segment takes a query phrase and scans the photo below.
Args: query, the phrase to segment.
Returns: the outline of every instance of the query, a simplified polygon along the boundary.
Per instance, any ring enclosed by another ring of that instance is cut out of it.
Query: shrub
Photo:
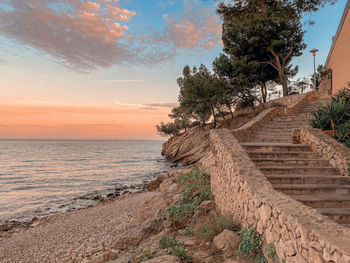
[[[138,256],[137,254],[133,254],[132,257],[131,262],[134,263],[140,263],[140,262],[148,260],[152,258],[152,254],[151,251],[147,250],[144,250],[142,249],[140,250]]]
[[[176,242],[173,236],[164,236],[160,238],[159,244],[160,248],[164,249],[167,248],[174,247],[176,244]]]
[[[278,257],[276,252],[275,245],[272,243],[271,243],[267,245],[265,250],[265,254],[269,257],[273,258],[274,260],[278,260]]]
[[[195,228],[194,233],[197,237],[207,242],[208,241],[212,241],[216,235],[220,234],[223,230],[227,229],[236,232],[240,230],[240,226],[239,224],[234,222],[230,217],[224,216],[211,216],[207,221],[200,225]]]
[[[186,261],[191,261],[191,257],[187,252],[185,248],[184,244],[178,242],[171,236],[162,236],[159,242],[159,247],[163,249],[168,249],[168,253],[171,255],[179,257],[182,260],[188,262]]]
[[[240,237],[241,235],[242,240],[238,248],[238,252],[237,253],[241,258],[245,259],[249,259],[253,261],[253,262],[260,263],[267,262],[262,253],[263,239],[261,235],[257,232],[255,228],[251,229],[247,229],[243,228],[239,233]]]
[[[169,254],[175,256],[179,257],[182,260],[186,260],[184,261],[190,260],[190,256],[188,255],[184,245],[182,244],[178,244],[173,247],[169,248]]]
[[[184,187],[182,194],[183,198],[182,202],[167,207],[166,216],[167,220],[172,221],[174,227],[179,228],[185,227],[188,222],[201,202],[205,200],[210,200],[214,198],[211,192],[210,185],[210,175],[206,173],[200,173],[197,167],[188,172],[183,174],[178,177],[178,183]]]

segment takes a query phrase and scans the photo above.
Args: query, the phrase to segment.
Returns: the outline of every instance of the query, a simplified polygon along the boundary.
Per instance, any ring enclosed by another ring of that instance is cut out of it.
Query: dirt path
[[[99,251],[107,250],[112,247],[118,238],[118,236],[126,230],[130,221],[142,204],[157,193],[146,192],[140,194],[110,203],[93,207],[88,209],[55,215],[45,220],[36,227],[22,230],[10,237],[0,241],[0,262],[5,263],[11,263],[20,262],[25,263],[80,262],[82,255],[93,254]]]

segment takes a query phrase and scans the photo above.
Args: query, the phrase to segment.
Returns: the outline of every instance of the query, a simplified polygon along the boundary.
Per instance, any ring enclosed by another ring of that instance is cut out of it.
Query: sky
[[[163,139],[156,132],[155,125],[162,121],[169,121],[167,115],[173,107],[177,105],[178,88],[176,80],[181,74],[183,67],[204,64],[210,68],[213,60],[222,52],[221,39],[221,22],[215,11],[217,2],[212,0],[32,0],[0,0],[0,139],[145,139],[156,140]],[[316,48],[320,50],[316,58],[319,65],[324,63],[331,45],[331,39],[336,31],[347,0],[339,0],[335,5],[328,5],[318,12],[304,18],[316,22],[312,26],[305,23],[305,41],[308,46],[301,57],[293,59],[293,63],[299,66],[298,77],[309,76],[313,70],[313,62],[309,49]]]

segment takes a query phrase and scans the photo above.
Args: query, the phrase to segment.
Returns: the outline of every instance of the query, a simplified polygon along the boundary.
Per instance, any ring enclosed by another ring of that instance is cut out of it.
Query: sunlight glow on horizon
[[[199,0],[165,1],[149,0],[145,6],[142,1],[68,0],[41,0],[33,1],[33,8],[29,8],[22,0],[11,0],[0,4],[0,96],[0,138],[19,139],[163,139],[156,131],[155,125],[163,121],[169,121],[168,115],[172,107],[177,106],[178,87],[176,81],[185,65],[198,65],[202,63],[211,68],[211,63],[222,51],[220,35],[221,27],[220,20],[215,11],[216,0],[203,1]],[[312,70],[312,59],[309,54],[308,50],[315,47],[320,49],[317,59],[319,65],[323,63],[331,45],[331,37],[335,34],[346,0],[339,0],[334,6],[327,6],[312,16],[316,24],[305,28],[307,32],[304,38],[308,45],[302,57],[294,59],[293,63],[300,66],[299,76],[308,76]]]

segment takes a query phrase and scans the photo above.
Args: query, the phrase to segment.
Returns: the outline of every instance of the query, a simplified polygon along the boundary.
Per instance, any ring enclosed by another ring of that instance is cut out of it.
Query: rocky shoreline
[[[33,227],[37,225],[39,221],[44,221],[48,218],[57,214],[64,213],[86,209],[92,208],[96,205],[119,200],[131,195],[143,192],[148,190],[148,185],[154,181],[145,180],[140,184],[115,186],[114,189],[109,190],[111,191],[106,190],[104,194],[97,192],[90,193],[79,197],[74,198],[73,201],[78,200],[87,200],[92,202],[92,203],[83,207],[79,207],[75,206],[64,210],[64,208],[70,205],[62,205],[59,207],[63,211],[53,212],[47,215],[39,216],[35,216],[28,220],[6,220],[2,222],[0,220],[0,241],[4,236],[8,236],[22,229]],[[173,167],[176,165],[174,163]]]

